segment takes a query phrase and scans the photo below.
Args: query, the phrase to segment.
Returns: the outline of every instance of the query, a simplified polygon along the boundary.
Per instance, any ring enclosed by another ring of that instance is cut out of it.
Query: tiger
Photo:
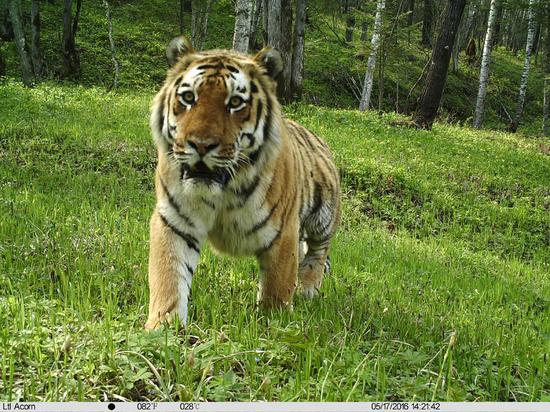
[[[256,256],[260,270],[257,301],[263,308],[292,308],[294,291],[298,289],[305,298],[313,298],[319,291],[325,270],[330,243],[340,222],[340,190],[339,173],[327,144],[320,138],[297,123],[284,117],[276,95],[277,79],[283,68],[281,53],[268,46],[253,56],[227,50],[196,51],[186,37],[176,37],[169,43],[166,54],[169,65],[166,81],[154,98],[151,109],[150,126],[158,154],[155,176],[156,205],[150,221],[149,272],[149,312],[145,327],[152,330],[178,316],[180,324],[187,328],[189,294],[201,250],[207,242],[215,252],[235,256]]]

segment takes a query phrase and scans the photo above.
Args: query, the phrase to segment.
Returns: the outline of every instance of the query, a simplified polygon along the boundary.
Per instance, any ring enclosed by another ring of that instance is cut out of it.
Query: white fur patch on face
[[[191,85],[192,90],[196,88],[196,84],[202,77],[203,72],[204,74],[204,69],[199,69],[200,65],[198,65],[187,72],[184,77],[182,81],[182,83],[186,83],[190,85]]]
[[[226,104],[228,103],[230,98],[234,96],[239,96],[244,100],[248,100],[250,96],[250,91],[251,91],[249,78],[246,74],[239,70],[238,72],[232,72],[229,78],[226,83],[228,91],[228,96],[226,100]]]
[[[249,148],[254,144],[255,140],[254,136],[251,135],[253,134],[247,133],[243,134],[242,134],[239,140],[239,144],[240,148]]]

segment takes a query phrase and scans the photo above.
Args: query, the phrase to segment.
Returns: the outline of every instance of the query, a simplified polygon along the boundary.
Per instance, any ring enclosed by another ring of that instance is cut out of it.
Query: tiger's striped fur
[[[330,242],[340,219],[339,176],[328,147],[321,139],[300,125],[283,117],[275,93],[276,84],[274,80],[282,66],[280,55],[269,47],[252,57],[224,50],[195,52],[185,38],[175,38],[169,46],[167,54],[172,66],[163,87],[154,99],[150,125],[159,153],[155,180],[157,204],[151,220],[149,269],[150,303],[146,328],[154,328],[176,313],[186,325],[188,296],[201,249],[207,240],[215,250],[232,255],[256,255],[262,271],[257,300],[265,306],[292,306],[292,298],[299,277],[301,293],[312,298],[320,287]]]

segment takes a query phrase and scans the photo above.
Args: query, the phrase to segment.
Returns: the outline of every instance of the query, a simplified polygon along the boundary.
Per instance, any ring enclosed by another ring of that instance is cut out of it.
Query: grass
[[[118,400],[254,400],[307,401],[422,400],[550,401],[550,374],[548,364],[550,349],[550,161],[533,138],[496,132],[482,132],[438,123],[432,133],[392,127],[397,115],[378,116],[374,114],[297,105],[285,108],[288,115],[322,135],[330,143],[342,173],[344,200],[343,222],[332,249],[332,274],[326,278],[320,298],[310,302],[297,298],[294,312],[265,314],[255,307],[258,268],[254,260],[217,257],[207,250],[202,256],[193,287],[190,328],[183,333],[174,326],[155,333],[143,333],[147,301],[148,220],[154,205],[152,181],[156,154],[147,127],[151,91],[107,93],[103,89],[45,84],[29,91],[11,80],[0,83],[0,216],[0,399],[9,401]]]

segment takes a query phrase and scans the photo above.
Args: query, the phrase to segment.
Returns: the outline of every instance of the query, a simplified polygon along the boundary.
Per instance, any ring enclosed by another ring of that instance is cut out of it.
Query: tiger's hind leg
[[[301,282],[300,291],[303,296],[310,299],[317,295],[321,286],[324,272],[327,272],[327,262],[329,266],[328,253],[330,243],[330,239],[322,241],[317,241],[313,239],[308,239],[307,244],[307,252],[299,267],[299,277]]]

